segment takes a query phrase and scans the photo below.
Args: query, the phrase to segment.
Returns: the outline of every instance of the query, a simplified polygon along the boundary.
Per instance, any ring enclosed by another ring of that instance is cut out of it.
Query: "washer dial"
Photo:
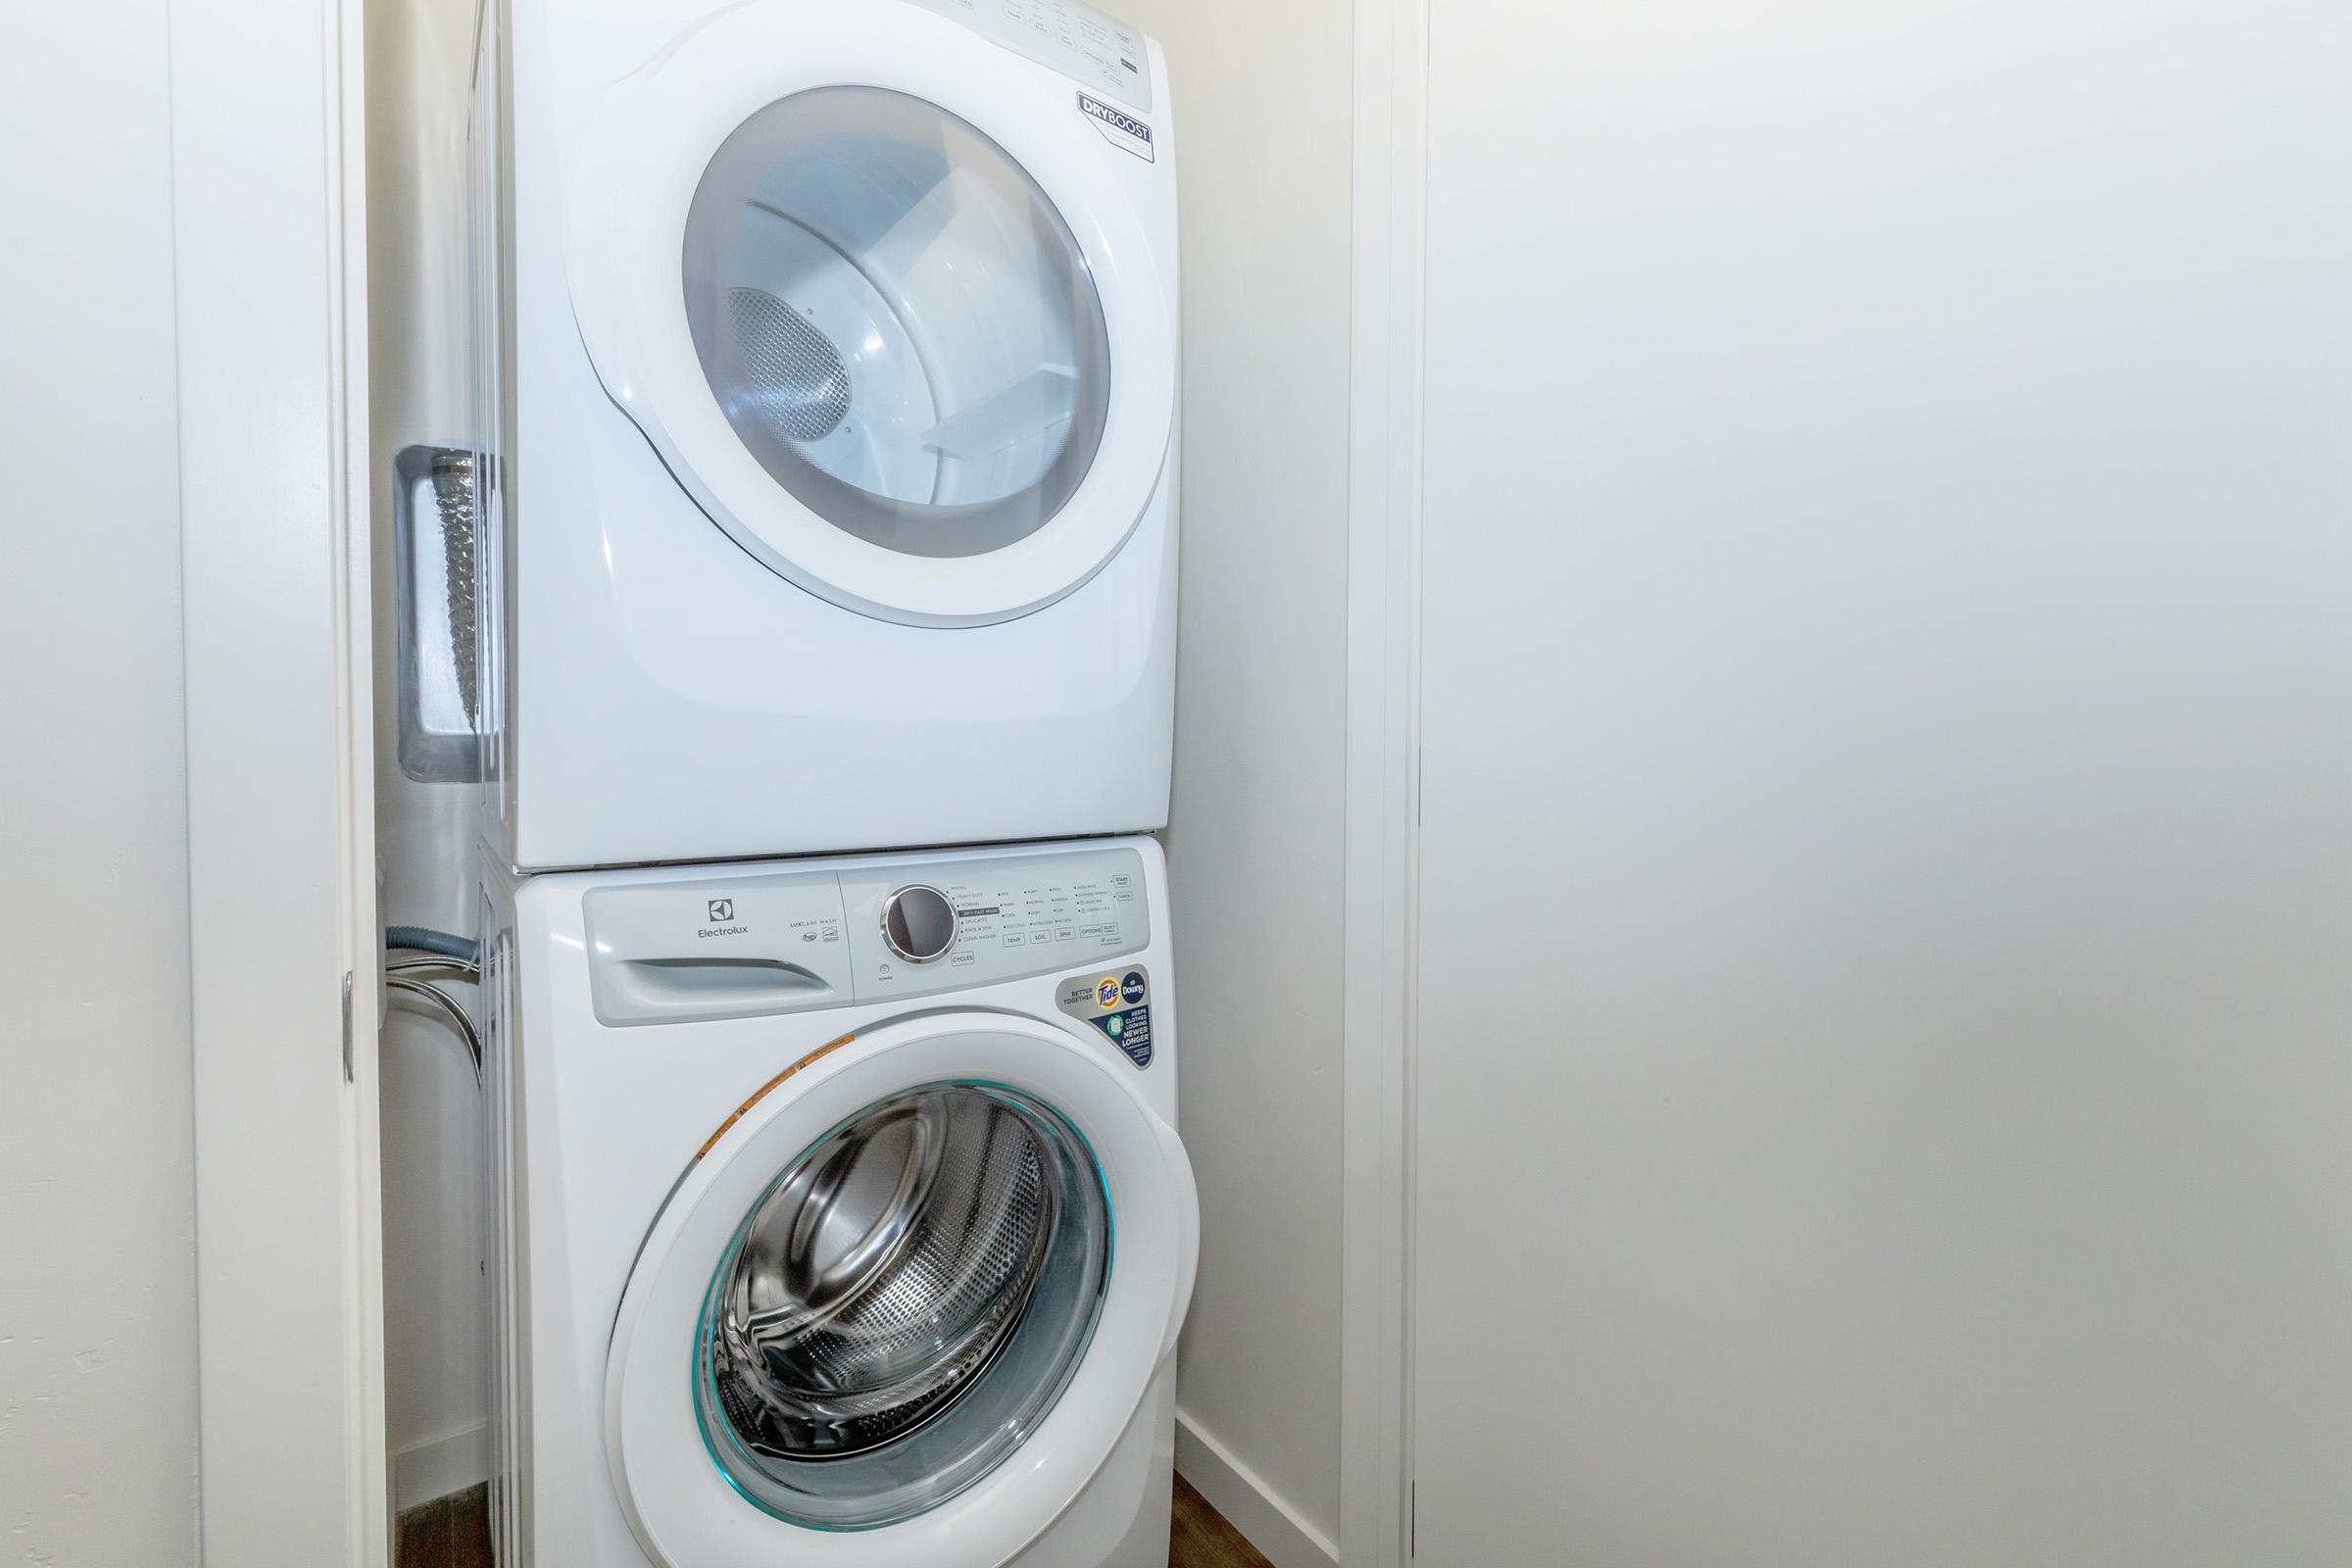
[[[954,948],[957,932],[957,913],[946,894],[934,887],[919,884],[903,887],[891,893],[883,903],[881,925],[886,946],[899,957],[913,964],[928,964],[946,956]]]

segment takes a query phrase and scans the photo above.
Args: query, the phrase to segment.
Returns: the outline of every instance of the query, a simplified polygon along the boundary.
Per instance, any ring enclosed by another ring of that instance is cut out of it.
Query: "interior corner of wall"
[[[1338,1568],[1339,1556],[1334,1537],[1308,1519],[1292,1501],[1281,1496],[1266,1481],[1180,1406],[1176,1420],[1176,1469],[1277,1568]]]

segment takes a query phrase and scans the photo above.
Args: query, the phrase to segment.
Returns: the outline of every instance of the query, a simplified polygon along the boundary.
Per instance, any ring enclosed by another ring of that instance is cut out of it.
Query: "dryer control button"
[[[918,884],[901,888],[888,895],[883,904],[881,925],[885,943],[898,957],[916,964],[930,963],[947,955],[955,947],[957,925],[956,910],[948,896],[936,888]]]

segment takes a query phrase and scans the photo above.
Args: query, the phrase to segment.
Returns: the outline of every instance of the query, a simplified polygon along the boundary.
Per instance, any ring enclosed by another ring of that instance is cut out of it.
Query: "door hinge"
[[[354,1079],[354,1048],[353,1004],[354,980],[352,972],[347,970],[342,978],[341,989],[341,1061],[344,1081],[349,1085]]]
[[[1408,1482],[1408,1557],[1417,1556],[1417,1481]]]

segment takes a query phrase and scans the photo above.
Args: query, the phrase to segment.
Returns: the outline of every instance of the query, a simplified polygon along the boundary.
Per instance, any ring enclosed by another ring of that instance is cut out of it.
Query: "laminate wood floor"
[[[1180,1475],[1175,1478],[1169,1568],[1272,1568],[1271,1564],[1249,1541]]]
[[[494,1568],[487,1511],[487,1486],[438,1499],[403,1514],[398,1521],[394,1568]]]
[[[493,1568],[488,1527],[486,1488],[476,1488],[404,1513],[399,1522],[395,1568]],[[1271,1568],[1271,1564],[1181,1476],[1175,1479],[1169,1568]]]

